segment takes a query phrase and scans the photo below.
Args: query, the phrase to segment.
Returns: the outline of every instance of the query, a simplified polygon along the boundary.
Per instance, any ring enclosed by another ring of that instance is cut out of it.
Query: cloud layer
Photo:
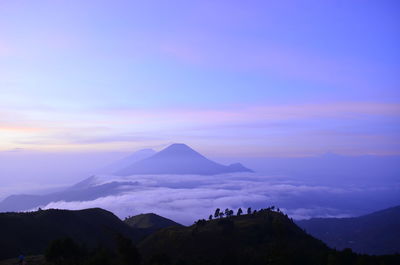
[[[200,218],[207,218],[217,207],[234,209],[252,207],[254,209],[267,207],[271,205],[276,205],[280,207],[293,218],[300,219],[318,216],[347,216],[357,214],[352,203],[344,205],[349,196],[355,198],[367,196],[376,191],[372,190],[359,190],[351,188],[340,188],[323,186],[307,185],[284,178],[245,174],[231,174],[211,176],[181,175],[131,176],[127,177],[97,176],[94,186],[117,180],[120,184],[120,193],[90,201],[65,202],[61,201],[51,203],[41,208],[54,208],[77,209],[99,207],[112,211],[121,218],[142,213],[153,212],[185,224],[189,224]],[[123,185],[133,181],[138,185]],[[387,188],[382,192],[388,192]]]

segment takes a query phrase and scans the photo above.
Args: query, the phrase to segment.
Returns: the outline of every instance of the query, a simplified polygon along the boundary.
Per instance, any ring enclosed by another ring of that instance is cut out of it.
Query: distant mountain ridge
[[[115,174],[125,176],[139,174],[188,174],[209,175],[238,172],[253,172],[252,170],[245,167],[239,163],[237,163],[227,166],[219,164],[205,157],[188,146],[181,143],[177,143],[171,145],[157,153],[147,158],[137,162],[119,171],[115,172]]]
[[[309,233],[315,237],[323,241],[330,247],[339,249],[350,248],[359,253],[371,254],[378,255],[400,253],[400,206],[397,206],[358,217],[350,218],[314,218],[307,220],[301,220],[296,222],[299,226],[303,228]]]
[[[91,185],[91,181],[96,178],[92,176],[73,186],[61,191],[43,195],[31,195],[27,194],[11,195],[7,197],[2,201],[0,203],[0,212],[6,212],[30,210],[40,206],[44,206],[52,202],[63,201],[69,202],[72,201],[87,201],[119,193],[121,185],[128,186],[133,186],[138,185],[134,182],[123,182],[122,184],[118,182],[112,182],[100,185]]]

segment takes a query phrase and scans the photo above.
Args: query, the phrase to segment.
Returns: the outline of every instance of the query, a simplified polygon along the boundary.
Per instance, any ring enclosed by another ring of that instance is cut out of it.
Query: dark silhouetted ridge
[[[11,257],[16,257],[22,253],[26,255],[38,254],[42,254],[51,241],[62,238],[69,237],[76,241],[89,247],[95,247],[101,245],[114,248],[115,237],[118,233],[134,240],[141,238],[141,234],[137,232],[126,224],[112,213],[99,208],[90,209],[75,211],[50,209],[52,210],[41,210],[33,212],[19,213],[10,212],[8,213],[0,213],[0,260]]]
[[[210,221],[198,220],[194,225],[187,227],[177,225],[169,226],[175,222],[154,214],[144,214],[127,219],[131,223],[131,227],[117,218],[111,213],[101,209],[89,209],[78,211],[54,210],[39,211],[28,213],[8,213],[0,214],[0,258],[16,257],[23,252],[25,255],[42,254],[47,245],[53,240],[68,237],[81,244],[85,244],[89,249],[101,245],[102,249],[92,253],[96,259],[87,258],[87,261],[98,261],[94,263],[80,262],[76,263],[62,262],[62,264],[113,264],[117,265],[128,264],[140,264],[132,262],[129,263],[118,257],[125,257],[126,244],[115,249],[115,238],[118,233],[132,239],[137,239],[143,229],[170,226],[159,230],[139,241],[136,241],[143,265],[164,264],[228,265],[238,265],[242,264],[257,265],[274,264],[279,265],[300,264],[309,265],[370,265],[374,264],[396,265],[400,264],[400,255],[375,256],[357,255],[350,250],[338,251],[331,249],[321,241],[312,237],[299,227],[283,213],[268,209],[264,209],[252,214],[214,219]],[[44,258],[38,258],[36,265],[46,265]],[[16,259],[0,263],[7,265],[16,264]],[[128,247],[129,252],[135,248]]]
[[[255,214],[216,219],[210,221],[200,220],[195,224],[189,227],[173,227],[160,230],[140,242],[138,246],[144,256],[146,264],[195,264],[199,265],[242,264],[260,265],[271,264],[286,265],[291,264],[324,265],[333,264],[337,265],[380,264],[398,264],[400,256],[374,257],[358,255],[349,251],[340,252],[330,249],[321,241],[307,234],[290,219],[282,213],[268,210],[262,210]]]

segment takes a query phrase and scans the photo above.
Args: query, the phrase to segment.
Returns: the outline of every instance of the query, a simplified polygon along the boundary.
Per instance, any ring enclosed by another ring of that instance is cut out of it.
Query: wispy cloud
[[[263,142],[267,139],[274,139],[275,147],[269,147],[276,151],[280,148],[284,150],[288,146],[284,143],[290,136],[294,148],[304,148],[298,145],[303,142],[302,137],[314,136],[316,140],[313,148],[317,149],[326,148],[327,143],[358,137],[375,137],[377,140],[374,147],[376,149],[380,141],[396,140],[387,136],[387,126],[395,126],[395,121],[400,119],[400,104],[351,102],[339,103],[284,105],[237,105],[211,109],[184,108],[132,109],[98,110],[89,110],[85,113],[71,111],[66,113],[55,110],[17,110],[12,114],[5,112],[0,118],[3,124],[0,129],[4,149],[33,145],[50,146],[61,148],[69,144],[69,148],[96,147],[118,148],[125,143],[131,143],[130,148],[142,145],[157,145],[171,141],[185,141],[198,144],[205,140],[210,141],[224,139],[225,149],[230,149],[228,139],[235,139],[237,143],[245,144],[246,139],[252,139],[256,142]],[[365,141],[364,147],[354,152],[372,152]],[[376,152],[385,152],[383,144]],[[17,132],[22,134],[14,135],[10,132]],[[376,126],[377,123],[387,125],[383,126]],[[324,147],[318,144],[324,142]],[[330,151],[335,150],[332,146]]]
[[[28,133],[31,132],[35,132],[43,130],[43,128],[28,127],[20,126],[0,126],[0,131],[7,131],[24,132]]]
[[[360,117],[367,115],[378,116],[389,116],[400,117],[400,104],[396,104],[352,102],[341,102],[337,103],[315,104],[270,105],[248,106],[237,105],[226,109],[193,109],[189,108],[183,109],[179,109],[137,110],[130,110],[112,111],[114,117],[120,115],[124,118],[128,118],[125,122],[152,122],[174,122],[175,124],[201,122],[210,124],[231,123],[229,122],[244,123],[248,123],[256,121],[267,121],[272,122],[288,120],[296,120],[318,118],[348,118],[348,119]],[[114,122],[123,122],[120,118]]]

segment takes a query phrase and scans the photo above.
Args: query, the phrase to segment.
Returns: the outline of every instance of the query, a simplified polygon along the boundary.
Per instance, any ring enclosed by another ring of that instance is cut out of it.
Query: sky
[[[400,155],[400,6],[399,1],[311,1],[117,1],[62,1],[1,0],[0,5],[0,151],[20,150],[49,151],[126,151],[149,147],[157,149],[174,142],[183,142],[208,155],[221,156],[256,157],[278,156],[289,157],[334,153],[348,155]]]

